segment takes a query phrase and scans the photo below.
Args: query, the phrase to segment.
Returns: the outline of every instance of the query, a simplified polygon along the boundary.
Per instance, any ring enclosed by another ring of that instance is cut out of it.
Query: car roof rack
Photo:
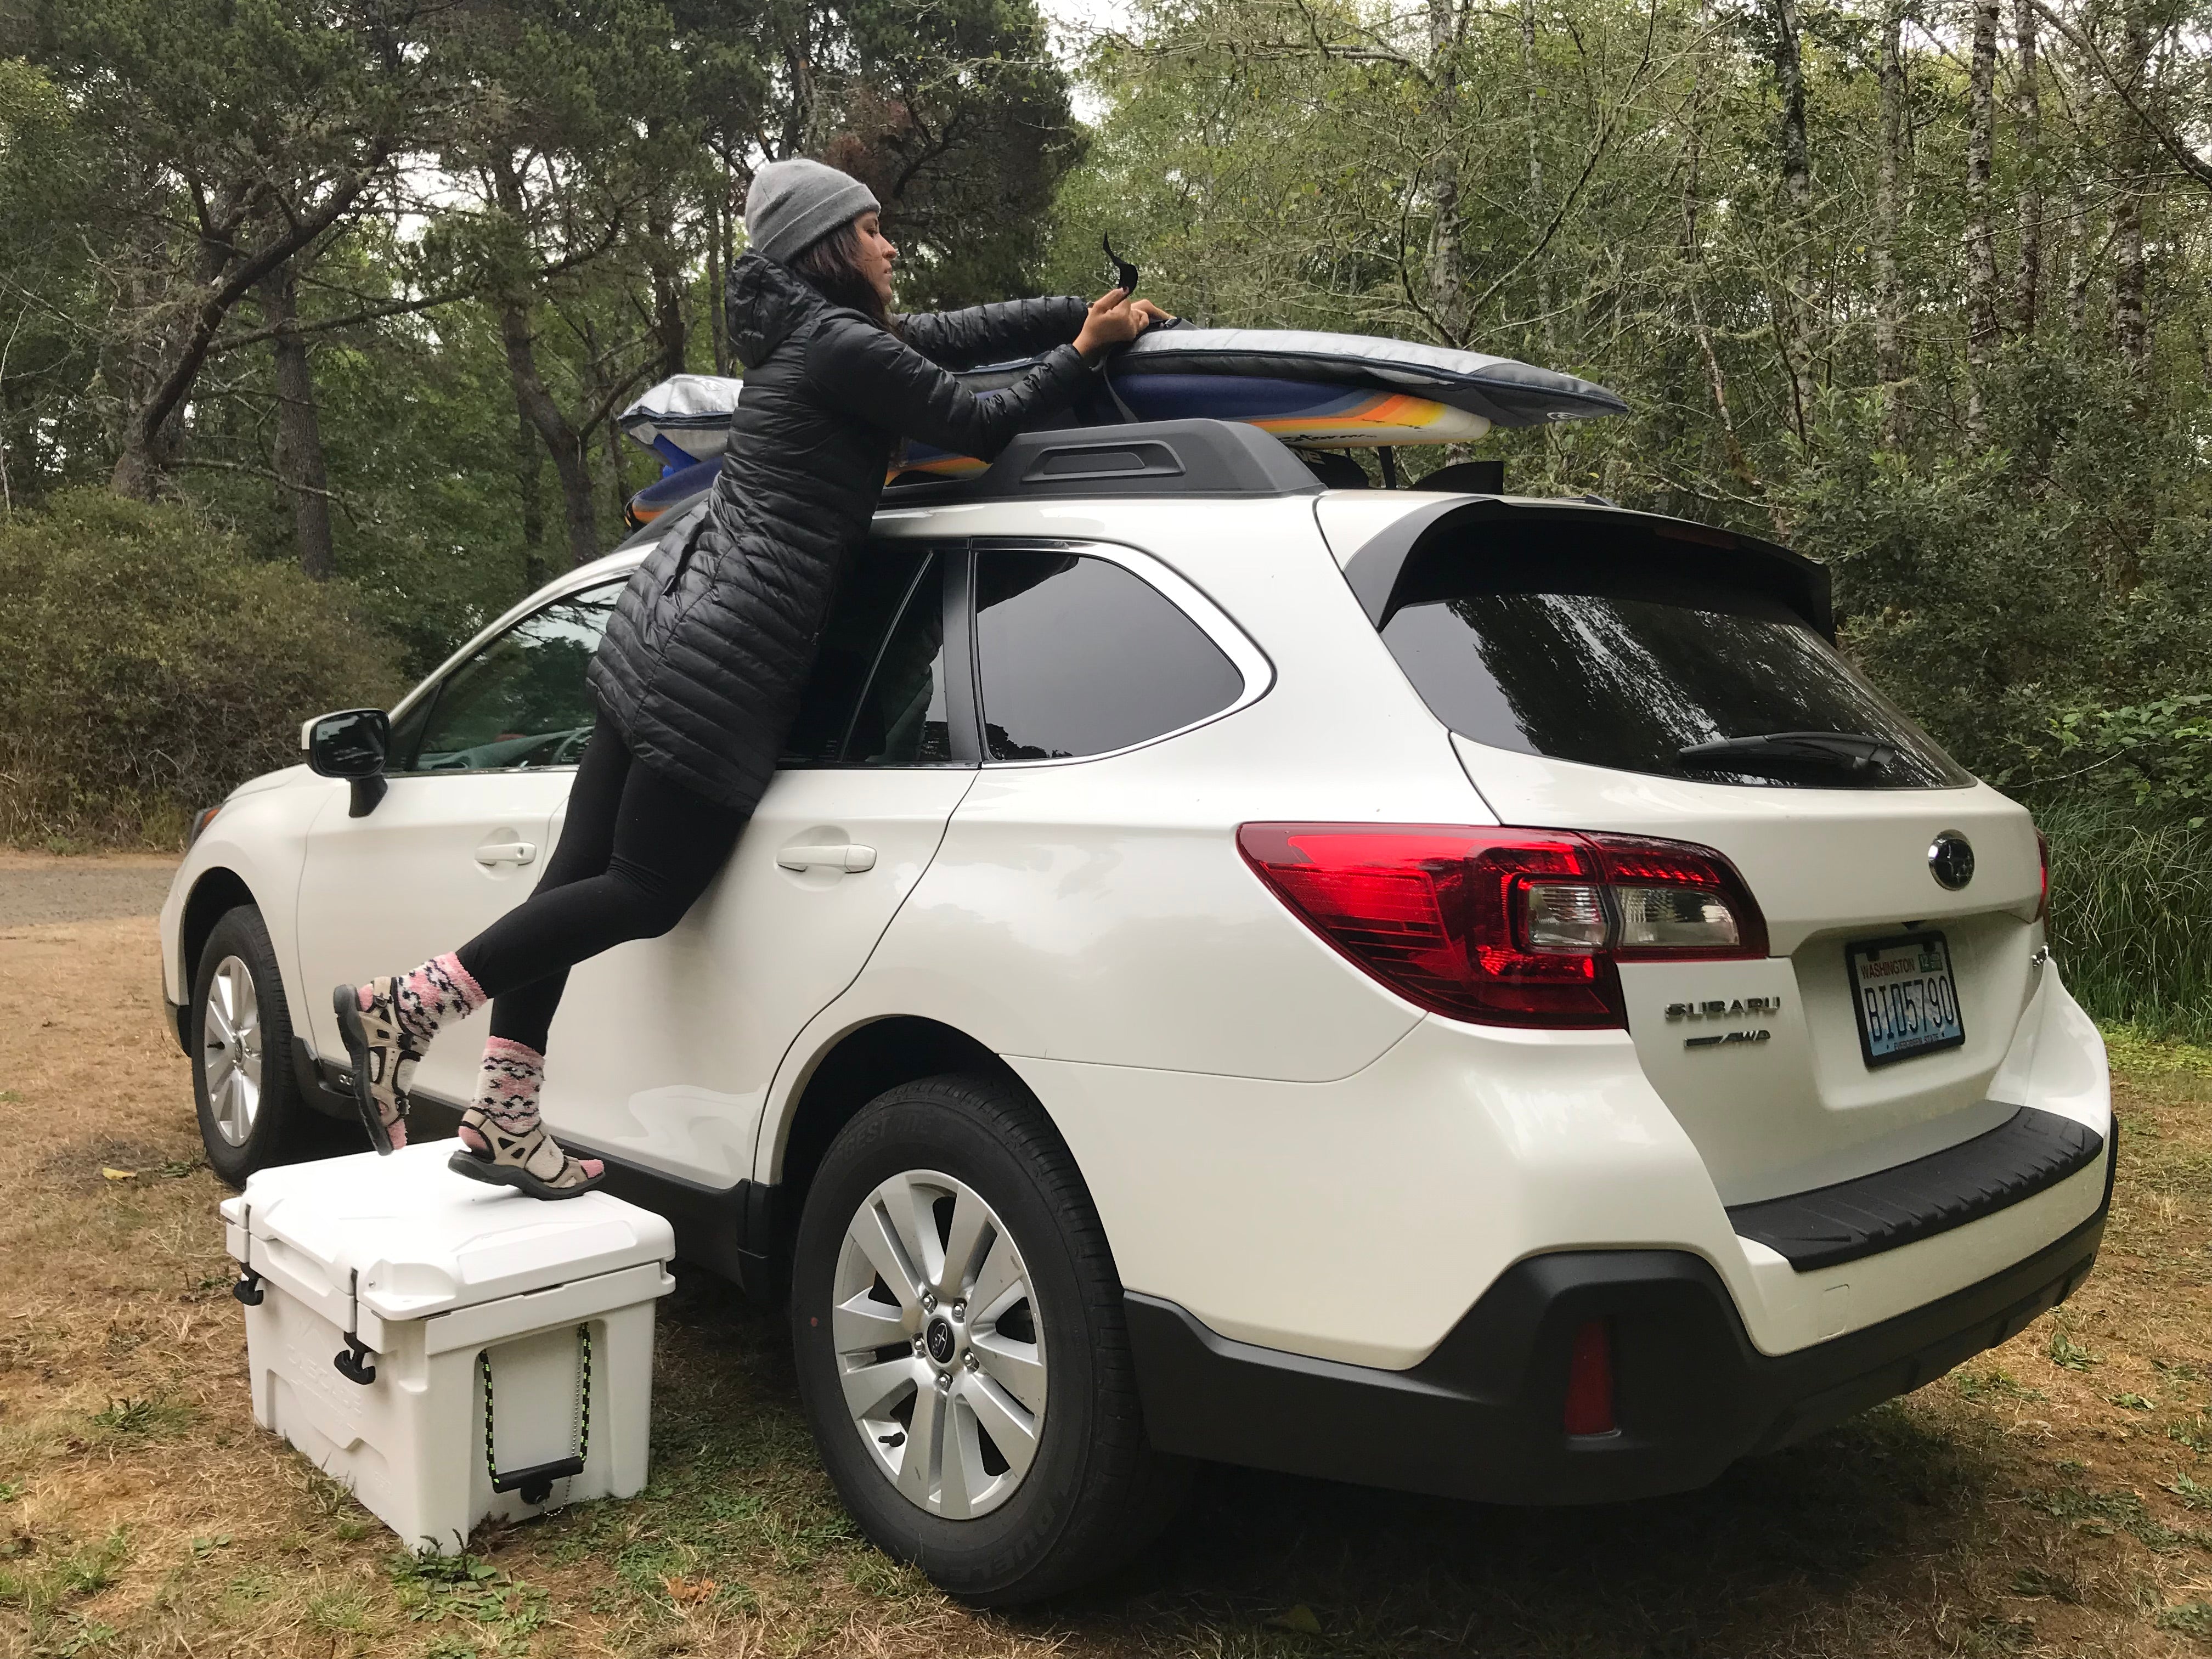
[[[885,486],[881,504],[890,507],[1075,497],[1255,498],[1318,495],[1325,487],[1315,472],[1275,437],[1248,423],[1204,418],[1027,432],[1018,435],[987,470],[963,479],[911,472]],[[676,502],[624,538],[612,551],[626,550],[656,541],[705,499],[705,490]]]
[[[885,504],[1111,496],[1161,498],[1273,497],[1319,494],[1324,487],[1313,471],[1275,437],[1249,423],[1203,418],[1022,432],[981,473],[959,479],[910,474],[886,487]]]

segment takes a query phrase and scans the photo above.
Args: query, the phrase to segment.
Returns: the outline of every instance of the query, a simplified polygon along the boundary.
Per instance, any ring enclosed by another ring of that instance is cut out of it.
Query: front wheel
[[[1145,1436],[1118,1282],[1102,1229],[1072,1157],[1034,1104],[1014,1086],[988,1077],[946,1076],[898,1086],[870,1103],[832,1142],[807,1195],[794,1254],[793,1310],[799,1387],[821,1455],[848,1507],[870,1538],[892,1556],[917,1564],[942,1589],[980,1606],[1035,1601],[1109,1571],[1148,1541],[1168,1520],[1184,1486],[1184,1466],[1152,1450]]]
[[[312,1110],[301,1097],[292,1067],[292,1027],[275,956],[259,911],[250,904],[234,908],[218,920],[203,950],[189,994],[187,1030],[192,1036],[191,1066],[198,1126],[210,1166],[219,1178],[235,1188],[258,1169],[289,1160],[307,1150],[318,1126]]]

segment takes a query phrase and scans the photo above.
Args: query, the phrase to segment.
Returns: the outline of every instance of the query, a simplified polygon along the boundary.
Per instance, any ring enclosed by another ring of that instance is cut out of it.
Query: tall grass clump
[[[2191,827],[2185,818],[2160,823],[2111,799],[2083,795],[2045,804],[2037,820],[2050,842],[2051,864],[2051,939],[2060,969],[2075,997],[2097,1018],[2130,1022],[2145,1035],[2202,1043],[2212,1042],[2212,826]]]
[[[348,617],[346,590],[312,582],[289,566],[254,561],[228,535],[187,507],[128,501],[100,489],[58,495],[47,509],[0,523],[0,842],[175,846],[195,809],[215,803],[245,778],[296,761],[299,722],[330,708],[384,702],[399,689],[389,644]]]

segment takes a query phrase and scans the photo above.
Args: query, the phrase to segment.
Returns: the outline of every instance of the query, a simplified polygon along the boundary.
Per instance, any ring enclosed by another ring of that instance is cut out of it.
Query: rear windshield
[[[1418,552],[1399,584],[1381,633],[1395,658],[1436,715],[1453,730],[1484,744],[1625,771],[1746,786],[1886,788],[1958,787],[1972,781],[1919,727],[1866,682],[1820,635],[1779,600],[1698,570],[1695,556],[1642,536],[1591,552],[1562,545],[1563,531],[1551,526],[1485,527],[1455,546]],[[1798,743],[1759,758],[1682,753],[1720,740],[1812,732],[1875,739],[1852,746]]]

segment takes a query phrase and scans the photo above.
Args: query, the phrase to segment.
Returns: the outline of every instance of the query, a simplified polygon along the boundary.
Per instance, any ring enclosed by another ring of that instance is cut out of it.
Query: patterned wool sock
[[[541,1052],[513,1040],[493,1037],[486,1044],[473,1108],[507,1136],[526,1137],[539,1127],[539,1097],[544,1075],[545,1058]],[[475,1139],[465,1133],[464,1140]]]
[[[448,952],[433,958],[393,982],[395,1016],[416,1055],[426,1053],[441,1024],[449,1019],[466,1017],[488,1001],[486,994],[453,953]]]

